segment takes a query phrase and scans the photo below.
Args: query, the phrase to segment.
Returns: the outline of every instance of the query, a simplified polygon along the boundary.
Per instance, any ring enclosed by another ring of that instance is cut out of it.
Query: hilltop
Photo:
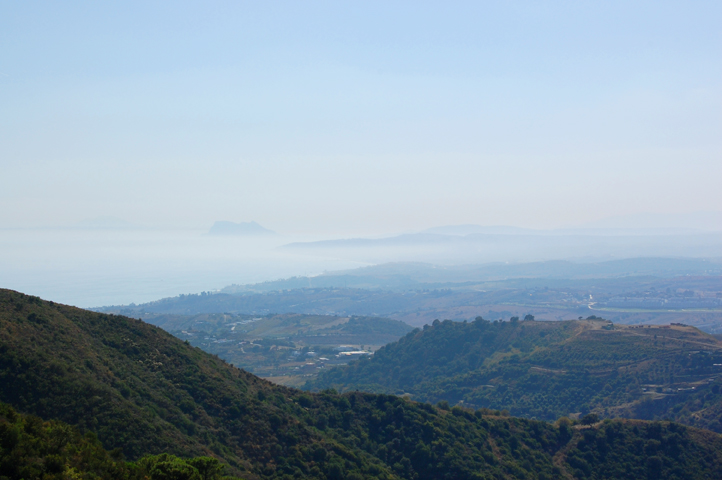
[[[617,325],[595,317],[585,320],[550,322],[527,321],[489,322],[480,317],[472,322],[435,321],[433,325],[413,331],[398,341],[379,349],[371,359],[364,359],[322,373],[305,387],[311,389],[336,388],[341,391],[360,390],[408,395],[419,401],[438,402],[507,410],[513,415],[552,420],[564,415],[583,415],[591,412],[603,417],[668,418],[722,432],[722,366],[722,342],[692,327],[677,324],[669,326],[635,326]]]
[[[246,479],[364,479],[462,479],[640,478],[646,475],[685,478],[719,478],[722,474],[722,436],[669,422],[584,421],[580,424],[566,419],[551,423],[507,416],[504,412],[418,403],[398,396],[355,392],[342,395],[330,390],[314,394],[274,385],[204,352],[143,321],[121,316],[101,314],[53,303],[6,290],[0,290],[0,399],[22,412],[73,424],[82,432],[94,432],[106,450],[118,448],[131,460],[165,452],[184,457],[213,456],[229,466],[230,471]],[[3,422],[0,434],[5,442],[8,430]]]

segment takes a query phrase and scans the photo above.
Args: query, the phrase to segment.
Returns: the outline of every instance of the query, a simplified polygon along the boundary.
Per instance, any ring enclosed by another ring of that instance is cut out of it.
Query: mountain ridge
[[[586,320],[541,322],[514,319],[510,322],[488,322],[480,317],[470,323],[445,321],[417,330],[378,350],[373,358],[357,360],[345,367],[336,367],[322,373],[304,387],[309,389],[334,388],[345,391],[358,389],[383,393],[405,393],[418,400],[509,410],[510,414],[551,420],[565,415],[595,413],[601,417],[652,418],[671,418],[688,424],[722,432],[722,367],[722,342],[692,327],[680,325],[662,326],[636,326],[616,325],[593,316]]]

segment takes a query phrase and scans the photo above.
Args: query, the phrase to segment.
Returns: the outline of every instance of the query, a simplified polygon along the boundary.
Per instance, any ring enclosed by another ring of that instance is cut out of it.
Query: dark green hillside
[[[679,326],[650,327],[616,326],[602,320],[555,322],[518,321],[492,323],[478,319],[472,323],[435,322],[433,326],[412,332],[397,342],[381,349],[370,359],[361,359],[345,367],[338,367],[323,373],[306,388],[317,389],[333,387],[343,391],[359,389],[368,391],[392,393],[410,393],[415,400],[435,402],[442,400],[474,406],[509,410],[510,414],[552,420],[564,415],[594,412],[602,417],[671,418],[693,425],[722,431],[722,394],[720,390],[722,355],[722,342],[691,327]]]
[[[109,457],[120,468],[171,468],[185,474],[150,476],[156,478],[196,478],[185,464],[199,470],[200,464],[164,456],[143,460],[144,455],[168,453],[183,457],[212,456],[229,465],[229,471],[246,479],[431,479],[541,479],[564,478],[566,472],[584,479],[586,465],[605,473],[590,478],[614,478],[614,472],[636,468],[635,463],[661,468],[663,472],[692,472],[667,478],[722,478],[720,435],[674,425],[653,437],[644,422],[636,431],[619,421],[609,423],[617,434],[604,433],[607,443],[595,439],[597,450],[589,452],[590,441],[579,424],[563,421],[556,424],[510,417],[497,411],[421,404],[398,396],[363,393],[338,394],[332,391],[311,394],[270,384],[143,322],[124,317],[105,315],[56,304],[2,289],[0,293],[0,399],[22,412],[75,424],[81,432],[94,432],[106,450],[118,448],[137,466],[120,466],[115,453]],[[634,445],[628,456],[618,457],[605,454],[605,445]],[[9,448],[4,435],[0,442],[0,454],[6,456]],[[118,478],[101,472],[97,478]],[[683,452],[674,449],[681,444]]]
[[[93,434],[82,435],[76,428],[58,421],[45,421],[35,416],[19,414],[9,405],[0,403],[0,479],[16,480],[41,478],[45,480],[87,480],[100,478],[119,480],[158,480],[172,478],[176,480],[234,480],[223,476],[223,467],[216,459],[205,457],[182,459],[166,454],[145,457],[136,463],[125,462],[120,451],[107,452]]]
[[[555,427],[548,426],[544,431],[533,427],[533,438],[513,420],[509,419],[495,426],[481,418],[481,423],[501,434],[518,435],[527,442],[568,439],[567,445],[554,456],[549,470],[555,478],[627,479],[650,478],[710,478],[710,474],[722,472],[722,439],[719,435],[666,422],[660,423],[606,421],[600,424],[587,426],[575,425],[563,418]],[[234,480],[223,475],[223,466],[215,459],[208,457],[185,459],[166,454],[144,457],[137,462],[125,462],[120,451],[106,452],[93,434],[83,435],[73,427],[58,421],[43,421],[38,417],[20,414],[8,405],[0,403],[0,478],[11,480],[42,478],[46,480],[88,479],[139,480]],[[439,446],[433,450],[414,445],[405,434],[404,439],[414,448],[409,461],[400,465],[412,473],[415,466],[440,479],[448,475],[427,461],[438,460]],[[492,457],[509,455],[515,458],[531,455],[531,459],[524,459],[524,466],[533,465],[538,455],[520,443],[512,440],[507,447],[489,443],[490,448],[481,455],[493,462]],[[407,412],[403,408],[394,410],[392,422],[385,429],[388,436],[399,435],[393,426],[402,422]],[[505,473],[512,478],[530,478],[522,468],[511,468]],[[463,410],[456,409],[451,412],[450,419],[467,416]],[[359,433],[359,418],[355,417],[347,422]],[[314,458],[329,454],[320,448],[313,450]],[[356,407],[359,395],[348,397]],[[382,455],[388,455],[388,450],[382,447],[377,450]],[[551,478],[543,472],[537,478]],[[484,476],[471,474],[470,478],[484,478]]]
[[[722,446],[722,437],[709,431],[687,428],[678,424],[667,422],[617,421],[607,420],[599,424],[587,426],[579,425],[572,427],[573,437],[566,447],[555,456],[555,465],[559,466],[566,478],[631,480],[648,479],[706,479],[719,478],[722,468],[717,453]],[[560,424],[561,429],[566,428]]]
[[[301,393],[275,386],[183,342],[160,329],[130,318],[100,314],[44,301],[4,289],[0,294],[0,399],[21,411],[50,419],[58,419],[96,433],[106,449],[120,448],[130,460],[144,455],[166,452],[183,456],[217,455],[238,471],[270,478],[276,476],[276,462],[288,457],[285,463],[290,470],[307,466],[307,459],[296,456],[294,448],[319,444],[331,452],[347,453],[348,448],[323,438],[296,417],[298,406],[293,399]],[[363,471],[379,463],[362,452],[356,452],[348,468]],[[320,462],[318,468],[326,469],[328,462]],[[384,465],[379,465],[379,473],[388,470]]]
[[[0,478],[6,479],[36,478],[59,479],[71,478],[70,473],[78,474],[77,478],[112,478],[123,479],[140,478],[136,471],[122,460],[122,454],[116,451],[111,453],[105,451],[93,435],[84,436],[71,426],[57,421],[44,422],[38,417],[18,414],[10,406],[0,403]]]

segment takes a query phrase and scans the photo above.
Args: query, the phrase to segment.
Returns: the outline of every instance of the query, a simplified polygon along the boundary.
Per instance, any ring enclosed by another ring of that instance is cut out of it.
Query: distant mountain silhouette
[[[613,232],[608,234],[580,230],[575,232],[550,234],[495,234],[473,233],[462,235],[426,233],[406,234],[383,238],[357,238],[289,243],[280,248],[297,252],[323,252],[334,257],[369,263],[410,262],[425,262],[439,264],[479,264],[506,261],[517,263],[524,263],[555,260],[580,260],[597,262],[611,258],[658,257],[684,257],[713,258],[722,257],[722,231],[669,234]]]
[[[602,219],[579,226],[585,228],[630,229],[670,229],[710,231],[722,231],[722,212],[718,211],[708,211],[706,212],[676,213],[643,213],[615,216]]]
[[[465,236],[471,234],[491,234],[514,235],[524,235],[547,234],[550,232],[510,226],[485,226],[469,224],[463,225],[451,225],[435,227],[424,230],[422,233]]]
[[[209,231],[209,235],[275,235],[276,233],[263,227],[254,221],[237,223],[226,221],[216,221]]]

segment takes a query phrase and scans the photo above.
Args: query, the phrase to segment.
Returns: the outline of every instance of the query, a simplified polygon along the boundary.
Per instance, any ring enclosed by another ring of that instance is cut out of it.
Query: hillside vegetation
[[[104,478],[118,480],[234,480],[222,475],[224,467],[217,459],[206,457],[183,459],[167,454],[144,457],[137,462],[127,462],[122,459],[122,453],[118,450],[107,452],[92,433],[82,434],[75,428],[57,420],[45,421],[36,416],[19,414],[9,405],[0,403],[0,479],[9,479],[78,480]]]
[[[0,293],[0,399],[25,414],[37,415],[52,423],[59,420],[75,425],[81,433],[92,432],[111,453],[107,464],[121,469],[119,453],[142,467],[145,456],[167,453],[185,458],[213,457],[228,465],[228,471],[245,479],[441,479],[661,478],[722,478],[722,436],[668,422],[605,421],[597,424],[591,416],[580,423],[563,419],[553,423],[509,417],[503,412],[421,404],[398,396],[357,393],[338,394],[330,390],[312,394],[270,384],[139,320],[80,310],[2,289]],[[15,455],[11,430],[27,429],[5,415],[0,442],[2,456]],[[200,471],[195,461],[159,456],[150,462],[174,464],[186,473],[156,478],[197,479],[181,462]],[[116,478],[111,474],[98,472],[98,478]],[[46,454],[38,454],[39,462],[46,466]]]
[[[565,415],[595,413],[602,417],[669,418],[691,425],[722,431],[722,395],[720,388],[722,369],[722,343],[692,327],[679,325],[665,326],[621,326],[599,319],[556,322],[519,321],[491,322],[479,318],[473,322],[436,321],[432,326],[417,330],[377,351],[371,359],[361,359],[345,367],[337,367],[321,374],[305,387],[311,389],[336,388],[341,391],[358,390],[387,393],[408,394],[415,400],[433,402],[445,401],[454,404],[507,410],[513,415],[552,420]]]

